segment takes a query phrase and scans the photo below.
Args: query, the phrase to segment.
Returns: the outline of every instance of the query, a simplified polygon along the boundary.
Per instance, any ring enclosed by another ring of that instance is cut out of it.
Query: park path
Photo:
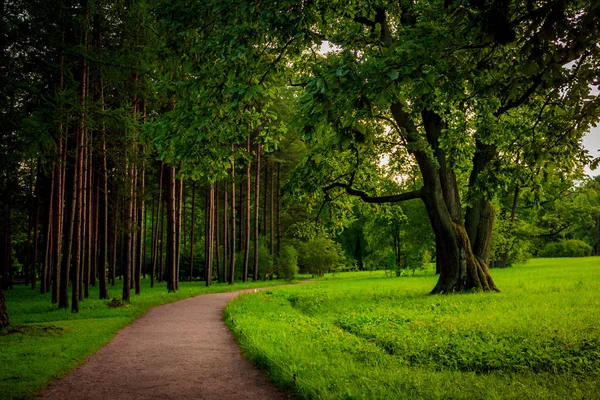
[[[209,399],[227,400],[232,399],[288,399],[285,394],[273,386],[261,372],[243,356],[232,334],[222,319],[223,310],[226,304],[244,291],[201,295],[154,308],[118,333],[112,341],[86,360],[81,366],[45,390],[41,396],[42,399]]]

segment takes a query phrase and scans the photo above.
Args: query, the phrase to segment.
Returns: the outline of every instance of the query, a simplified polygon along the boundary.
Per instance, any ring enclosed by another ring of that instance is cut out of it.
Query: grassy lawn
[[[137,296],[132,293],[130,306],[120,308],[108,308],[106,300],[99,300],[97,290],[91,289],[91,298],[80,303],[80,314],[73,314],[68,310],[59,310],[50,301],[50,294],[42,295],[23,286],[18,286],[6,292],[7,304],[11,326],[7,331],[0,331],[0,399],[21,398],[32,398],[52,380],[63,376],[112,339],[118,331],[153,307],[200,294],[229,291],[247,288],[281,285],[282,281],[274,281],[234,285],[216,284],[207,289],[203,282],[180,283],[180,290],[174,294],[167,293],[165,283],[157,284],[153,290],[149,286],[149,281],[144,281],[141,295]],[[113,296],[121,296],[121,286],[109,287],[109,294]]]
[[[495,281],[502,292],[427,296],[437,278],[431,274],[396,278],[380,277],[353,281],[331,280],[303,286],[274,289],[242,296],[228,305],[225,315],[247,356],[268,372],[272,380],[300,398],[331,399],[598,399],[600,385],[600,257],[580,259],[537,259],[526,264],[503,270],[493,270]]]

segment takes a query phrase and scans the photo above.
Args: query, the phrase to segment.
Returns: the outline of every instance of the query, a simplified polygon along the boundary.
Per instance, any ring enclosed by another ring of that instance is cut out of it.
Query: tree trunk
[[[220,232],[219,228],[220,224],[219,213],[220,208],[219,193],[219,187],[218,183],[215,183],[215,190],[214,223],[214,230],[216,254],[215,258],[216,262],[217,276],[219,281],[221,281],[221,265],[220,236]]]
[[[183,179],[179,179],[177,185],[177,213],[176,218],[177,222],[176,229],[176,278],[175,282],[177,291],[178,285],[180,274],[181,237],[182,219],[183,190]]]
[[[236,238],[235,203],[236,203],[235,188],[235,159],[233,155],[233,158],[231,172],[231,177],[232,181],[231,186],[231,221],[232,219],[231,228],[231,255],[229,275],[229,284],[233,284],[235,279],[235,272]],[[232,144],[232,153],[234,153],[234,147]]]
[[[270,233],[269,237],[270,251],[271,258],[273,258],[275,246],[274,237],[274,204],[275,198],[274,193],[275,195],[274,164],[271,164],[270,197],[270,211],[269,216],[270,228],[269,233]]]
[[[249,258],[250,239],[251,231],[251,163],[249,160],[245,167],[246,177],[245,219],[244,251],[243,270],[243,282],[248,282]],[[250,142],[250,134],[247,138],[246,150],[249,156],[251,151]]]
[[[227,282],[227,270],[229,266],[228,262],[229,258],[229,231],[228,202],[228,196],[227,181],[224,184],[224,197],[223,216],[224,214],[223,223],[223,255],[223,268],[221,276],[222,277],[221,282]]]
[[[260,205],[260,179],[261,157],[261,145],[257,142],[256,159],[255,189],[255,213],[254,240],[253,281],[257,281],[259,277],[259,227]]]
[[[59,173],[62,144],[62,138],[59,138],[57,145],[57,154],[55,154],[51,175],[50,192],[48,210],[48,215],[45,242],[46,240],[45,253],[40,276],[40,294],[48,293],[49,283],[47,278],[49,270],[52,270],[52,264],[55,256],[52,250],[56,251],[55,247],[55,242],[59,234],[57,230],[53,229],[57,219],[58,219],[58,211],[57,200],[55,197],[59,190],[60,172]],[[53,302],[57,302],[57,298],[55,300],[53,295]]]
[[[269,163],[265,159],[264,166],[264,171],[265,169],[264,176],[265,174],[264,183],[263,208],[263,236],[266,241],[267,235],[267,226],[268,204],[268,193],[269,183],[268,179],[269,177],[268,170]]]
[[[214,213],[214,184],[210,184],[208,195],[207,214],[207,219],[208,225],[206,234],[207,252],[206,257],[205,278],[206,282],[206,286],[210,286],[212,282],[213,250],[214,250],[214,226],[215,222]]]
[[[428,110],[424,110],[422,115],[427,141],[433,150],[437,162],[433,161],[425,151],[419,149],[411,150],[419,166],[423,179],[423,187],[421,191],[421,198],[425,204],[436,239],[436,253],[440,274],[438,281],[431,293],[448,293],[472,290],[497,290],[489,272],[488,266],[484,259],[474,254],[463,220],[462,207],[460,201],[457,181],[453,171],[447,163],[445,152],[439,145],[439,140],[443,127],[443,122],[437,114]],[[396,103],[391,106],[392,114],[399,127],[403,128],[403,135],[409,144],[420,143],[423,139],[409,115],[405,113],[401,104]],[[486,216],[486,222],[493,217]]]
[[[192,183],[192,202],[191,207],[190,236],[190,250],[189,263],[190,273],[189,278],[190,276],[190,282],[194,281],[193,280],[194,255],[195,227],[195,205],[196,201],[195,196],[195,180]]]
[[[176,213],[175,194],[176,190],[175,175],[175,167],[167,167],[167,219],[167,231],[166,274],[167,286],[168,292],[176,292]]]
[[[124,208],[125,213],[124,218],[124,246],[121,247],[125,252],[125,260],[121,264],[121,272],[123,281],[122,300],[125,301],[129,301],[130,299],[131,282],[130,281],[131,277],[132,253],[132,233],[133,227],[132,223],[133,217],[133,182],[133,166],[126,165],[125,179],[127,187],[127,194],[125,199]]]
[[[280,162],[277,165],[277,178],[276,197],[277,195],[276,202],[276,213],[277,217],[276,226],[277,233],[276,254],[279,258],[281,251],[281,190],[280,183],[281,185],[280,178]]]
[[[101,162],[100,160],[101,168],[100,174],[101,190],[101,202],[99,205],[99,220],[100,224],[99,229],[100,239],[99,237],[100,252],[99,265],[98,269],[99,273],[99,299],[107,299],[108,295],[106,271],[108,260],[108,176],[106,150],[106,132],[104,120],[101,126],[101,135],[100,139],[101,143]],[[102,71],[100,79],[101,112],[104,114],[104,101],[102,79]]]
[[[162,203],[163,180],[164,168],[164,164],[161,162],[159,177],[159,190],[156,203],[156,220],[154,228],[152,250],[152,265],[151,284],[151,288],[154,288],[154,283],[157,266],[160,264],[159,259],[159,237],[161,222],[161,209],[163,202]]]
[[[10,324],[9,318],[7,310],[6,305],[3,287],[4,283],[2,282],[3,278],[4,277],[0,276],[0,329],[2,329],[7,328]]]
[[[37,272],[38,250],[39,239],[38,237],[40,214],[40,191],[39,187],[40,177],[38,176],[36,183],[35,196],[36,200],[35,201],[35,215],[34,230],[33,241],[34,245],[33,252],[32,268],[31,281],[31,289],[35,290],[36,286]]]

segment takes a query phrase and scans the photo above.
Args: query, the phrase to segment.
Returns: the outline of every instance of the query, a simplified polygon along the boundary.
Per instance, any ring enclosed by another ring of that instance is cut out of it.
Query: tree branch
[[[352,188],[351,185],[338,182],[335,182],[323,188],[324,193],[328,198],[328,191],[335,188],[341,188],[345,189],[346,193],[350,195],[360,197],[363,202],[370,203],[380,204],[385,203],[393,203],[422,198],[422,189],[420,189],[395,195],[381,196],[371,196],[364,192],[363,191]]]

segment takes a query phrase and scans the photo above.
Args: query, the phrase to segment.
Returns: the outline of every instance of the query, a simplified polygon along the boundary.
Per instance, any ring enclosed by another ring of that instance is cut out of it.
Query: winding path
[[[202,295],[154,308],[118,333],[112,341],[89,358],[78,368],[45,390],[41,399],[214,399],[225,400],[232,399],[288,399],[285,394],[273,386],[257,368],[244,358],[230,331],[221,318],[225,305],[243,291]]]

